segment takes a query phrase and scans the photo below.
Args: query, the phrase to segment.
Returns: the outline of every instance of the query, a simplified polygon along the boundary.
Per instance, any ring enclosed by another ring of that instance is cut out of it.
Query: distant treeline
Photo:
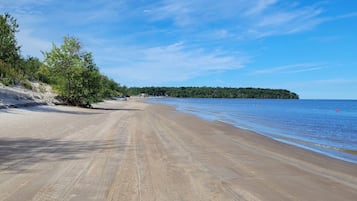
[[[0,83],[7,85],[22,85],[30,89],[32,88],[30,81],[40,82],[50,84],[58,94],[63,103],[72,105],[89,106],[93,103],[108,98],[124,94],[125,88],[101,73],[95,63],[91,52],[83,51],[82,46],[78,39],[71,37],[64,37],[63,44],[59,46],[53,45],[51,50],[47,52],[43,52],[44,57],[44,61],[40,61],[38,58],[30,56],[24,58],[20,53],[21,47],[17,44],[16,35],[19,29],[16,19],[9,14],[0,15]]]
[[[272,99],[299,99],[299,96],[297,94],[284,89],[275,89],[253,88],[240,88],[218,87],[133,87],[128,89],[128,94],[133,95],[146,94],[150,96],[164,96],[186,98],[249,98]]]

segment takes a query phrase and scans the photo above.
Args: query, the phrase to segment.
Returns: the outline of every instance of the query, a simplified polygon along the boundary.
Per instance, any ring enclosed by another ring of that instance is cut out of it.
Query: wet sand
[[[357,165],[335,159],[275,141],[248,131],[242,130],[220,122],[208,122],[176,111],[170,107],[159,105],[152,105],[135,101],[118,102],[112,101],[99,104],[92,110],[69,107],[47,106],[0,110],[0,200],[9,201],[34,200],[38,201],[51,200],[151,200],[167,201],[182,200],[296,200],[355,200],[357,196]]]

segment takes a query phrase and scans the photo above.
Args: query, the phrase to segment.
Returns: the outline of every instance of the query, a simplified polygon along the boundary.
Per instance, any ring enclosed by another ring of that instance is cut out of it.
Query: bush
[[[6,86],[10,86],[15,84],[14,80],[10,78],[2,78],[1,81],[2,84]]]
[[[32,90],[33,88],[31,82],[27,81],[29,80],[25,80],[21,82],[21,85],[25,87],[27,89]]]

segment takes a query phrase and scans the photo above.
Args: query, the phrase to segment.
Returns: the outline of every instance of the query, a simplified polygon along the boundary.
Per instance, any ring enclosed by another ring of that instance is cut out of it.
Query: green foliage
[[[153,96],[188,97],[207,98],[268,98],[299,99],[298,95],[287,90],[277,89],[245,88],[193,87],[159,87],[129,88],[121,86],[111,79],[106,76],[101,74],[93,59],[93,55],[89,52],[84,52],[78,39],[71,37],[65,37],[62,45],[58,47],[54,44],[51,51],[44,53],[45,60],[43,64],[38,58],[32,57],[22,58],[20,54],[20,48],[17,44],[15,33],[20,30],[15,18],[6,13],[0,16],[0,82],[6,85],[22,84],[27,88],[32,88],[31,83],[27,80],[36,81],[40,81],[46,83],[51,84],[58,93],[61,99],[68,104],[82,106],[89,106],[93,103],[115,96],[120,96],[137,95],[143,93]]]
[[[19,73],[20,70],[17,65],[20,59],[19,52],[20,48],[17,44],[15,33],[18,32],[18,25],[15,19],[10,14],[6,13],[0,16],[0,81],[7,85],[15,84],[17,80],[21,79],[22,73]]]
[[[15,19],[10,14],[6,13],[4,15],[0,15],[0,81],[6,85],[22,84],[26,87],[28,87],[26,80],[37,80],[38,78],[37,72],[39,68],[42,64],[37,58],[33,57],[29,57],[25,59],[19,54],[20,50],[20,46],[17,45],[15,34],[19,31],[19,27]]]
[[[50,83],[52,83],[57,90],[62,100],[66,103],[71,105],[86,106],[90,106],[92,103],[97,102],[103,99],[118,95],[120,88],[118,84],[100,73],[96,65],[93,60],[93,57],[91,53],[81,51],[81,45],[78,39],[71,37],[65,37],[63,44],[59,47],[53,44],[52,51],[44,53],[45,59],[45,66],[40,66],[38,73],[40,79],[48,79]]]
[[[25,59],[21,59],[21,63],[20,64],[21,70],[24,74],[24,78],[32,81],[39,80],[39,70],[42,65],[42,63],[38,58],[32,57],[31,56]]]
[[[209,87],[146,87],[140,88],[134,87],[128,89],[129,95],[137,95],[143,93],[147,94],[151,96],[159,96],[180,97],[187,98],[185,97],[198,98],[252,98],[275,99],[297,99],[299,98],[297,94],[283,89],[273,89],[251,88],[233,88]]]
[[[109,97],[122,95],[121,90],[121,89],[120,85],[116,84],[117,83],[113,80],[108,78],[108,77],[103,75],[101,78],[101,79],[103,86],[101,92],[102,96],[105,97],[109,98]]]
[[[37,76],[39,81],[42,81],[40,82],[51,84],[50,79],[51,74],[47,66],[42,64],[39,68],[37,72],[36,73]]]
[[[122,94],[120,91],[122,89],[119,84],[100,73],[98,68],[94,62],[93,57],[91,53],[82,51],[82,47],[78,39],[71,37],[65,37],[62,45],[58,47],[54,43],[51,52],[44,52],[45,59],[43,64],[38,58],[32,57],[22,58],[19,53],[21,48],[17,44],[15,33],[20,30],[15,18],[6,13],[0,16],[0,82],[6,85],[20,84],[29,89],[33,89],[30,81],[42,81],[40,82],[51,84],[58,93],[60,98],[67,104],[82,106],[89,106],[93,103],[108,98]],[[43,86],[41,91],[45,91]]]
[[[21,85],[25,87],[27,89],[32,90],[33,89],[31,83],[27,80],[25,80],[21,82]]]
[[[15,69],[9,64],[4,62],[5,61],[0,60],[0,80],[3,84],[7,85],[11,85],[15,83],[15,78],[17,73]]]
[[[20,58],[19,52],[20,48],[17,44],[15,33],[18,32],[18,25],[15,18],[13,18],[10,14],[6,13],[4,15],[0,15],[0,60],[1,60],[12,65],[15,65]]]

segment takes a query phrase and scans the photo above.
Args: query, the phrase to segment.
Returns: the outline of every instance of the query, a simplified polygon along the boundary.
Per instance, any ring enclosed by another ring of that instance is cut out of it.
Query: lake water
[[[353,100],[283,100],[249,99],[211,99],[189,98],[148,98],[149,102],[165,104],[173,106],[180,111],[192,114],[207,120],[224,122],[235,126],[239,128],[251,130],[279,141],[297,146],[350,162],[357,163],[357,101]]]

